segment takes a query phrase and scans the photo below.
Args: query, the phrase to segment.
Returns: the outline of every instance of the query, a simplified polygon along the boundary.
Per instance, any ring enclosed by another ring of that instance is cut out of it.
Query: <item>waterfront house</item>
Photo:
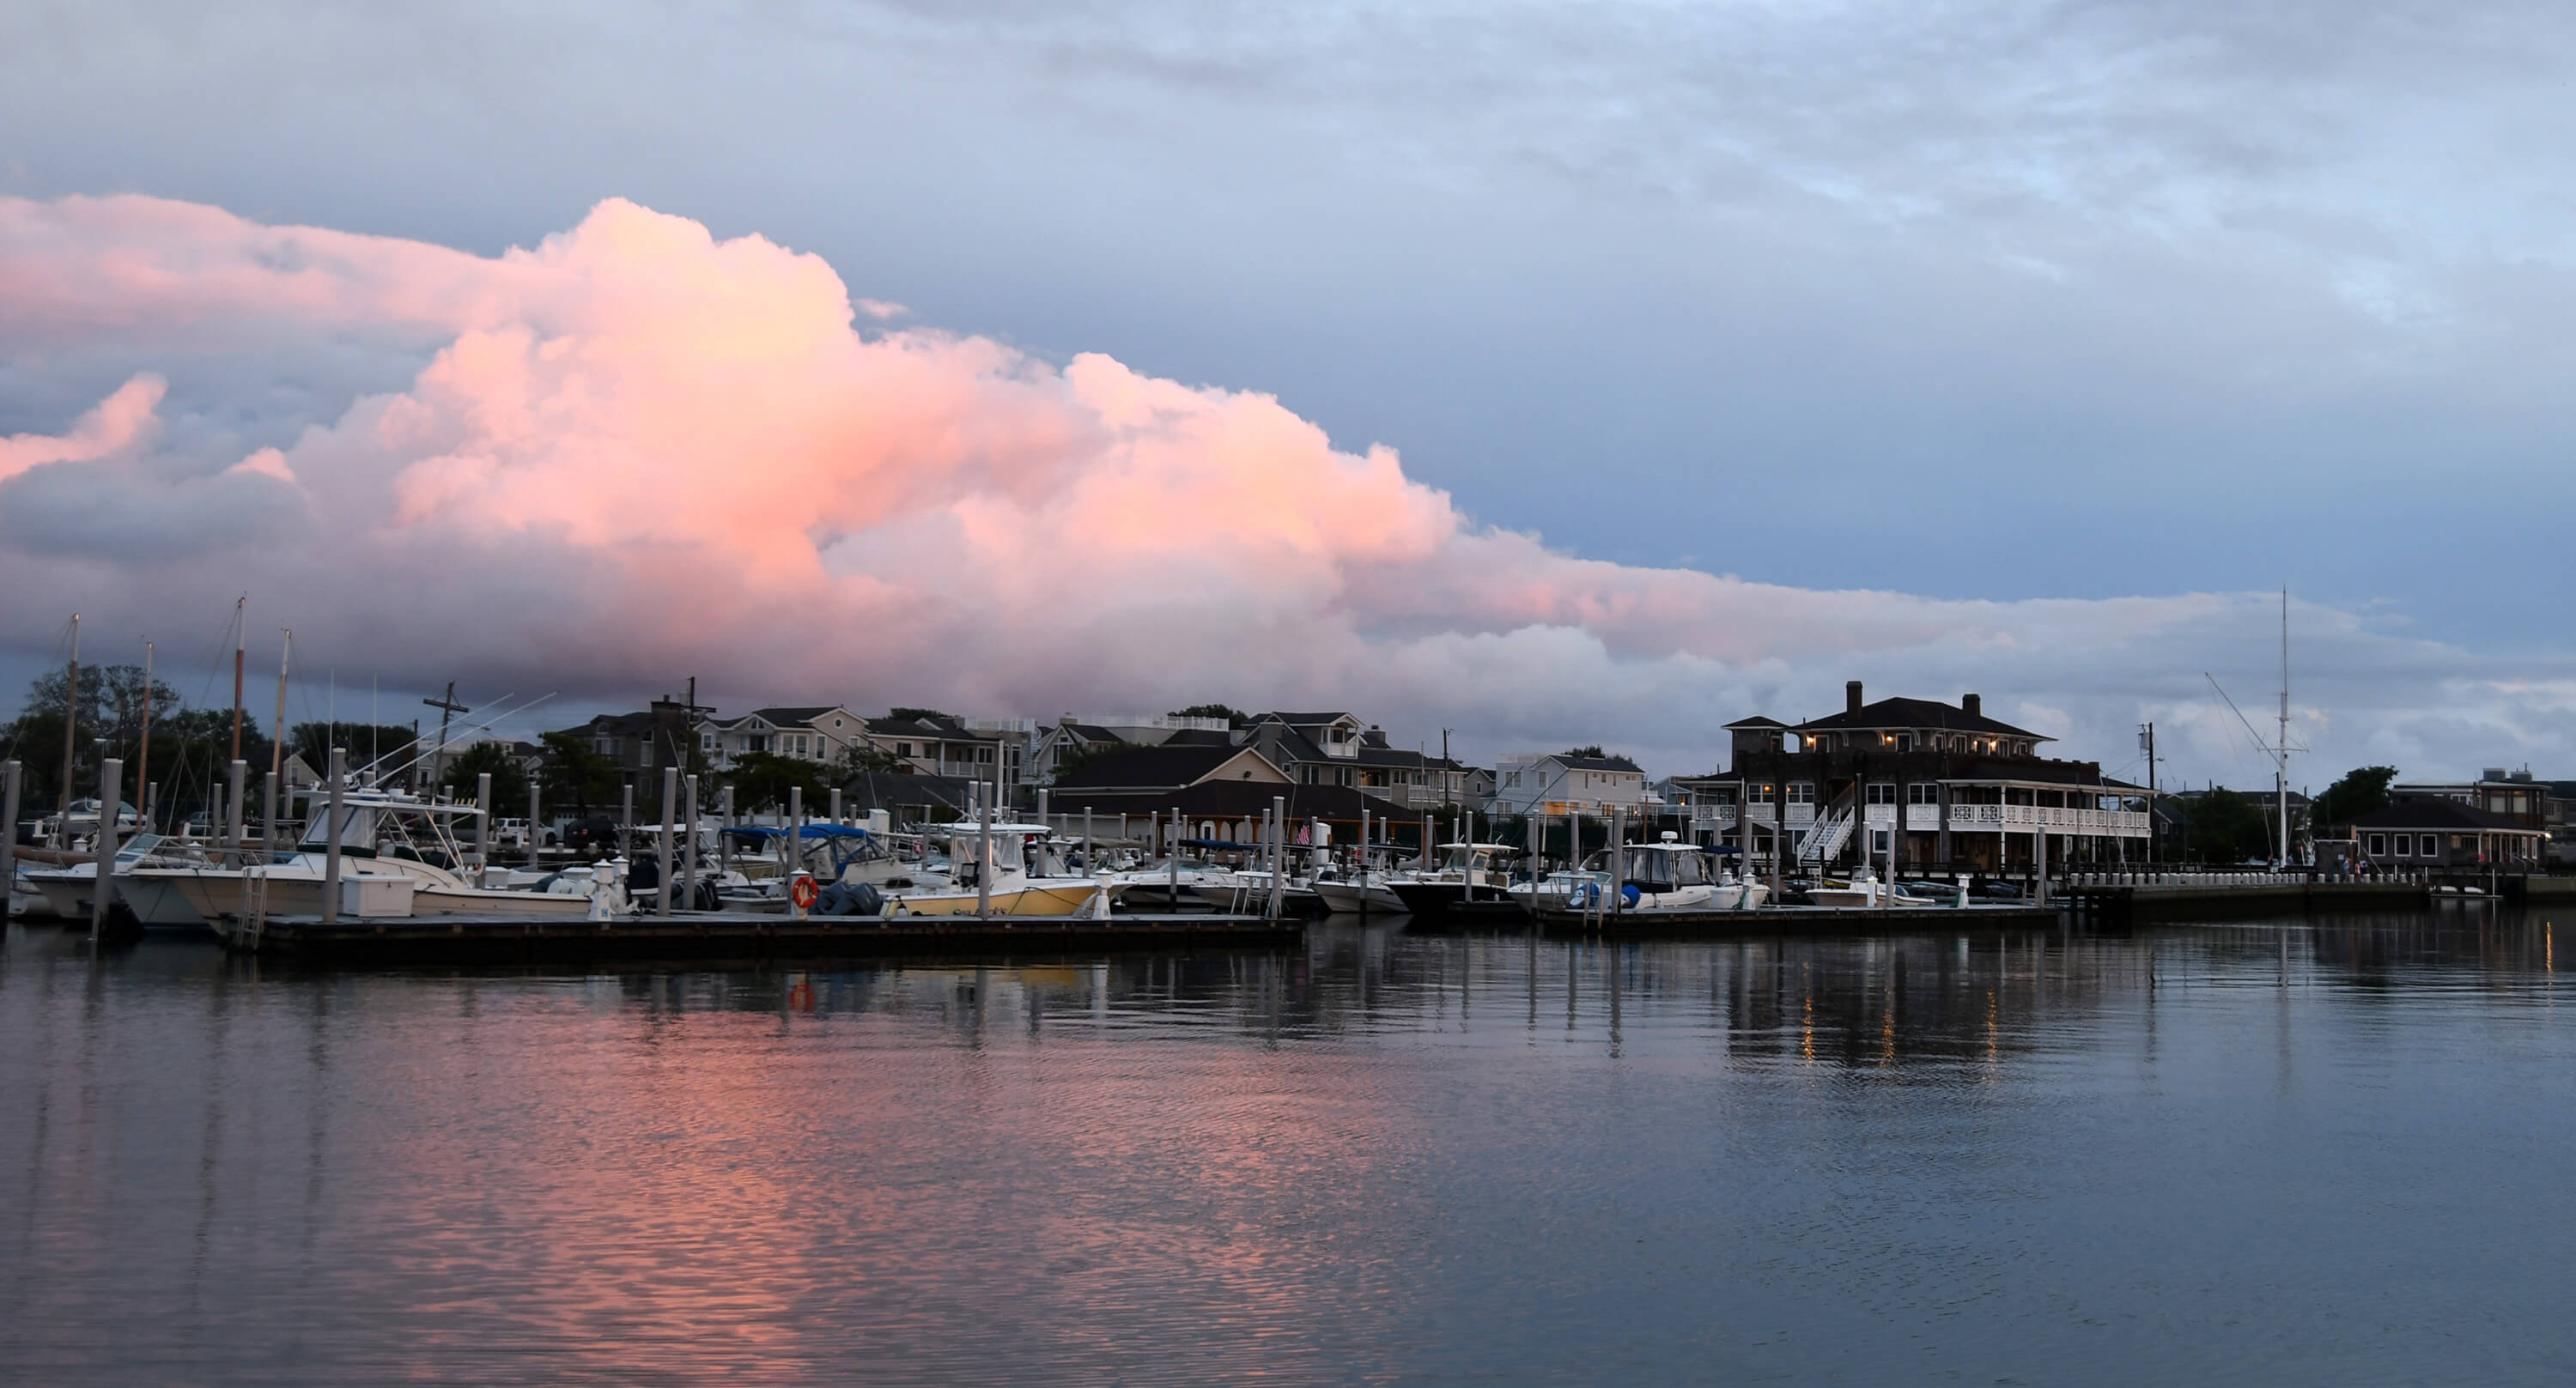
[[[2425,795],[2402,800],[2354,819],[2350,835],[2370,865],[2378,869],[2499,870],[2523,872],[2540,871],[2547,842],[2547,832],[2512,816],[2493,812],[2445,795]]]
[[[827,763],[838,761],[850,746],[865,743],[866,719],[839,705],[827,706],[771,706],[729,719],[706,716],[697,725],[699,746],[714,771],[730,770],[737,756],[763,754]]]
[[[623,784],[657,786],[661,768],[677,765],[685,767],[695,718],[688,702],[665,698],[654,700],[644,712],[600,715],[560,732],[580,740],[614,766]],[[703,707],[693,711],[700,715],[711,711]]]
[[[1601,816],[1616,810],[1633,819],[1654,800],[1641,767],[1624,756],[1581,756],[1569,752],[1513,754],[1497,758],[1490,810],[1496,815],[1561,817],[1573,813]]]
[[[1764,859],[1783,849],[1798,863],[1817,868],[1857,862],[1863,853],[1882,865],[1893,850],[1898,868],[2008,871],[2033,864],[2046,834],[2048,862],[2142,862],[2149,829],[2146,788],[2104,777],[2097,763],[2047,757],[2040,751],[2052,738],[1984,715],[1980,695],[1967,693],[1957,705],[1908,697],[1865,701],[1860,681],[1850,681],[1844,711],[1794,724],[1757,716],[1727,725],[1732,741],[1731,776],[1692,778],[1702,797],[1700,818],[1710,839]]]
[[[1324,712],[1265,712],[1236,733],[1240,742],[1256,748],[1300,785],[1349,787],[1398,810],[1415,810],[1469,803],[1470,769],[1450,758],[1392,746],[1382,729],[1346,711]]]

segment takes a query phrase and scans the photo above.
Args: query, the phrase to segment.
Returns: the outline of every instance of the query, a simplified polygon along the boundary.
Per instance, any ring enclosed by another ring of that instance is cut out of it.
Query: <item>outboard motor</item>
[[[812,914],[835,917],[874,916],[883,913],[884,897],[873,885],[863,882],[840,882],[824,889],[818,898]]]

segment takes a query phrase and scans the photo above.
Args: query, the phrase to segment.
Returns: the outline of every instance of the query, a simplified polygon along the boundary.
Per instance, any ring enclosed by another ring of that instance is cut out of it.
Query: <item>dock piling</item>
[[[329,784],[322,905],[322,919],[325,925],[336,925],[340,917],[342,868],[345,765],[345,750],[336,746],[331,748],[327,760]]]
[[[93,839],[96,877],[93,889],[90,941],[95,946],[103,935],[106,913],[112,901],[114,860],[116,855],[121,804],[122,760],[110,758],[102,762],[99,827]],[[70,796],[68,784],[63,799],[67,834]]]
[[[0,837],[0,883],[7,883],[14,892],[17,825],[20,806],[22,782],[22,766],[16,758],[0,762],[0,829],[5,829],[5,837]]]
[[[665,918],[672,916],[675,893],[673,882],[673,852],[680,772],[678,766],[666,766],[663,781],[662,829],[658,851],[659,893],[657,914]]]

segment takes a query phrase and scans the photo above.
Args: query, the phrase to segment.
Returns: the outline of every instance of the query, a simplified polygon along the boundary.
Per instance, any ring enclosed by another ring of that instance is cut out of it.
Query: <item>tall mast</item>
[[[2276,789],[2279,818],[2279,851],[2277,860],[2285,870],[2289,862],[2290,837],[2286,782],[2286,772],[2289,750],[2287,731],[2289,720],[2289,632],[2286,584],[2282,590],[2281,613],[2281,654],[2282,676],[2276,745]]]
[[[236,641],[235,676],[233,696],[233,716],[230,759],[240,760],[243,728],[245,611],[246,594],[236,600]]]
[[[67,848],[69,817],[75,769],[74,757],[79,678],[78,646],[80,616],[76,612],[71,619],[71,636],[65,707],[64,759],[54,848]]]
[[[148,778],[150,741],[153,707],[152,674],[153,669],[154,643],[147,639],[143,691],[142,727],[135,784],[139,802],[144,806],[147,818],[141,827],[147,833],[153,829],[148,817],[153,807]]]
[[[276,720],[272,730],[272,753],[270,775],[271,793],[273,797],[276,782],[282,771],[283,744],[286,736],[285,723],[289,663],[291,656],[291,629],[285,629],[282,650],[276,709]]]

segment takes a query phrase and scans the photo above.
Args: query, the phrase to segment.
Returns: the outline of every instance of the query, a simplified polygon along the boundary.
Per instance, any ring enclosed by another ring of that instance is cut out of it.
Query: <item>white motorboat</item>
[[[1824,883],[1808,889],[1806,895],[1813,905],[1844,908],[1879,909],[1910,907],[1931,907],[1936,902],[1909,894],[1899,887],[1880,882],[1866,868],[1861,876],[1845,884]]]
[[[1106,910],[1112,897],[1102,879],[1072,874],[1064,866],[1050,827],[1042,824],[960,822],[929,831],[950,841],[951,878],[945,883],[915,877],[917,885],[884,889],[887,915],[975,915],[1061,917]]]
[[[1436,867],[1388,876],[1384,884],[1415,918],[1429,920],[1445,916],[1455,909],[1479,903],[1510,904],[1505,892],[1511,882],[1507,874],[1495,866],[1498,856],[1519,851],[1504,844],[1459,842],[1440,845],[1442,857]]]

